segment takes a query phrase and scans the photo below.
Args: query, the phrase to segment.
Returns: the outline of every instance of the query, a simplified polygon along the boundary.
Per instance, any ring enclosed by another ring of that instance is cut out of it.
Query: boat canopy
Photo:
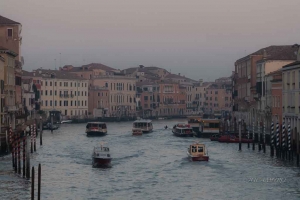
[[[86,126],[87,129],[92,128],[99,128],[99,127],[103,129],[106,129],[107,128],[105,123],[103,122],[88,122]]]
[[[203,153],[205,148],[205,145],[201,144],[193,144],[191,145],[190,146],[190,150],[192,154],[195,153]]]
[[[137,120],[132,123],[151,123],[152,121],[153,120],[148,120],[140,119],[142,120]]]

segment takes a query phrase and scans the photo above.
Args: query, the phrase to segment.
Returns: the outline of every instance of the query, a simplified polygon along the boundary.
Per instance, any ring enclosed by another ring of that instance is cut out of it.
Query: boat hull
[[[188,156],[191,161],[209,161],[209,156],[203,155],[195,156],[191,156],[188,152]]]
[[[133,132],[132,135],[135,136],[140,136],[144,133],[140,132]]]
[[[188,133],[190,134],[182,133],[178,133],[174,131],[172,131],[174,136],[181,137],[193,137],[194,135],[194,133]]]
[[[239,143],[239,138],[235,137],[236,138],[230,138],[230,136],[223,136],[219,138],[218,141],[222,143]],[[241,143],[252,143],[253,141],[252,139],[248,139],[242,138],[241,141]]]
[[[111,162],[112,158],[101,158],[93,157],[93,164],[92,162],[93,167],[109,167],[111,166]]]
[[[86,136],[104,136],[108,133],[107,132],[97,131],[89,131],[85,133],[88,135]]]

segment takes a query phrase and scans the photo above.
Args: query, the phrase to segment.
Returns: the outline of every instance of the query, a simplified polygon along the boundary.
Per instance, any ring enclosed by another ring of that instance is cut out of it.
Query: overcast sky
[[[22,34],[23,38],[22,51],[25,61],[24,70],[30,70],[41,67],[54,70],[56,58],[56,66],[70,64],[77,66],[94,62],[98,62],[119,69],[137,66],[141,64],[148,66],[152,65],[165,68],[173,73],[180,73],[194,79],[202,78],[206,81],[211,81],[222,76],[229,76],[234,67],[234,61],[261,48],[272,45],[284,45],[300,43],[300,27],[299,23],[300,15],[299,8],[300,4],[299,0],[200,0],[101,0],[1,0],[0,7],[0,15],[22,23]]]

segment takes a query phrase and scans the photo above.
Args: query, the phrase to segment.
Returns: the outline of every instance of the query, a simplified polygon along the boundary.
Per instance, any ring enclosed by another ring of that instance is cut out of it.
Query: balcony
[[[60,94],[60,97],[63,98],[69,98],[69,97],[73,98],[74,97],[73,93],[72,95],[66,94]]]

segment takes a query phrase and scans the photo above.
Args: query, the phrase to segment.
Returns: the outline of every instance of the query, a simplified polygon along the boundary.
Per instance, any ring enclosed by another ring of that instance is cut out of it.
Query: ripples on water
[[[227,144],[212,142],[207,139],[199,139],[207,145],[210,158],[210,162],[190,162],[187,158],[186,151],[190,143],[194,142],[196,138],[179,138],[172,135],[171,130],[163,130],[164,125],[171,126],[179,121],[170,120],[166,121],[153,121],[155,132],[141,136],[131,136],[131,122],[113,123],[108,123],[108,135],[104,137],[86,137],[84,132],[85,124],[65,124],[52,134],[46,130],[43,135],[43,147],[37,146],[37,152],[33,154],[31,163],[35,165],[42,164],[42,199],[164,199],[278,199],[300,199],[299,178],[299,168],[294,167],[295,165],[270,158],[268,148],[266,154],[261,153],[247,149],[247,144],[243,144],[243,151],[238,153],[238,144]],[[30,199],[30,183],[14,174],[11,169],[11,156],[0,157],[0,194],[2,199]],[[93,147],[102,141],[107,142],[113,156],[112,167],[104,169],[92,168],[91,154]],[[286,178],[281,182],[263,182],[268,178],[279,178]],[[260,179],[256,182],[248,182],[252,178]]]

